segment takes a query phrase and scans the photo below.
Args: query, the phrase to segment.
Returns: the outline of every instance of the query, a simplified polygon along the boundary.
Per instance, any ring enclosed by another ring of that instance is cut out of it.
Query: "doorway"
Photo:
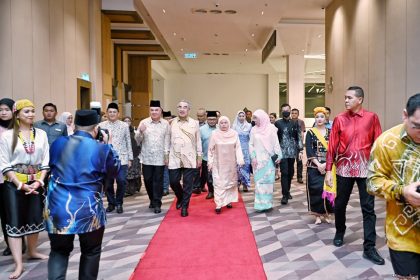
[[[89,81],[83,80],[78,78],[77,81],[77,109],[90,109],[91,95],[91,82]]]

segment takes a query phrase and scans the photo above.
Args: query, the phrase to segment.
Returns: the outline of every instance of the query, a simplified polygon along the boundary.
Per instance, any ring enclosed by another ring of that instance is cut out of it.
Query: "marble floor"
[[[253,209],[253,191],[246,193],[242,193],[264,268],[268,279],[392,279],[392,268],[389,258],[389,254],[385,243],[383,227],[385,214],[384,201],[376,200],[377,226],[377,248],[386,261],[385,266],[377,266],[362,258],[363,233],[361,211],[358,201],[357,186],[355,189],[348,207],[347,220],[347,229],[344,246],[337,248],[332,245],[332,240],[335,231],[333,224],[314,225],[314,218],[307,213],[307,208],[305,186],[292,181],[292,198],[287,206],[280,206],[281,193],[279,181],[275,185],[275,206],[272,212],[266,213],[256,213]],[[172,194],[163,198],[162,213],[154,214],[148,207],[149,202],[144,187],[139,194],[125,199],[123,214],[111,213],[108,217],[108,223],[105,233],[98,279],[128,279],[146,249],[148,244],[161,222],[174,198]],[[24,259],[24,265],[26,270],[20,279],[42,280],[47,279],[47,261],[32,261]],[[70,258],[67,279],[78,279],[78,262],[80,255],[79,245],[76,237],[74,250]],[[12,258],[0,256],[0,279],[6,279],[14,267]],[[45,254],[49,254],[49,243],[47,235],[44,231],[40,234],[39,251]],[[4,248],[3,236],[0,236],[0,250]],[[190,215],[194,215],[194,209],[190,209]],[[206,194],[200,194],[204,198]]]

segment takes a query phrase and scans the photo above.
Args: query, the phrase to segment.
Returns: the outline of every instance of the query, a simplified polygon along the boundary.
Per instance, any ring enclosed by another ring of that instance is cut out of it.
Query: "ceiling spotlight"
[[[173,36],[176,36],[178,34],[175,32],[173,32]]]
[[[319,38],[321,38],[323,36],[320,34],[316,36]]]
[[[166,10],[164,9],[162,9],[162,11],[165,15],[166,14]]]
[[[248,52],[248,49],[246,47],[245,52]]]
[[[184,50],[183,48],[180,49],[182,53]]]
[[[264,15],[264,11],[261,11],[261,15]]]
[[[300,51],[304,52],[306,50],[303,49]]]
[[[254,37],[255,35],[256,34],[252,33],[251,36]]]

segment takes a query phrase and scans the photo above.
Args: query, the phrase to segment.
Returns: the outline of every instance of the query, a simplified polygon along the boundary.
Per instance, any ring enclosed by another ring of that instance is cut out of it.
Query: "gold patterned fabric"
[[[411,252],[420,254],[420,209],[412,206],[405,202],[402,191],[404,187],[414,182],[420,182],[420,146],[412,141],[407,134],[402,124],[394,127],[383,133],[375,142],[370,157],[367,184],[368,192],[375,195],[385,198],[387,200],[386,223],[385,228],[388,246],[393,250]]]

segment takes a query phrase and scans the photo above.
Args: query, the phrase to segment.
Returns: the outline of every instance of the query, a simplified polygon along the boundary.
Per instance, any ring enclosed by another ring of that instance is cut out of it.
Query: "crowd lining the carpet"
[[[7,98],[0,99],[0,169],[5,177],[0,178],[0,218],[7,247],[2,255],[12,255],[16,266],[9,279],[18,279],[24,271],[22,255],[25,251],[31,259],[48,259],[48,279],[64,279],[75,235],[79,236],[81,250],[79,279],[97,279],[107,212],[123,213],[124,197],[139,192],[142,185],[141,174],[150,201],[149,208],[156,214],[161,213],[162,197],[169,194],[169,185],[176,196],[175,206],[183,218],[194,214],[194,209],[188,209],[192,193],[208,192],[205,199],[214,199],[215,215],[221,215],[223,207],[232,208],[239,199],[239,191],[250,192],[253,179],[255,212],[262,213],[272,211],[276,204],[273,198],[275,180],[280,180],[282,192],[281,204],[285,208],[291,199],[291,183],[294,176],[294,163],[297,162],[297,181],[302,184],[302,158],[305,150],[307,161],[306,188],[309,214],[314,215],[314,224],[331,223],[334,214],[336,233],[332,239],[335,246],[343,246],[346,227],[346,209],[354,184],[358,186],[364,233],[363,257],[381,266],[385,262],[376,249],[376,217],[374,207],[375,195],[387,200],[385,230],[395,276],[399,278],[417,278],[420,271],[420,92],[410,97],[403,112],[403,123],[383,132],[377,115],[363,108],[364,92],[362,88],[355,86],[348,88],[344,96],[346,110],[331,120],[329,107],[317,107],[313,109],[315,123],[307,131],[298,110],[285,103],[281,107],[279,120],[276,113],[267,114],[262,108],[252,112],[246,108],[237,112],[233,121],[219,112],[198,108],[196,121],[190,115],[192,106],[186,99],[177,103],[177,116],[163,110],[159,100],[150,100],[150,115],[134,127],[129,116],[120,120],[118,103],[110,103],[105,113],[100,115],[94,110],[77,110],[74,116],[66,111],[56,121],[57,107],[50,102],[43,106],[43,120],[35,122],[35,105],[25,98],[17,101]],[[51,248],[49,256],[37,252],[38,233],[44,230],[48,232]],[[104,191],[107,199],[107,208],[102,204]]]

